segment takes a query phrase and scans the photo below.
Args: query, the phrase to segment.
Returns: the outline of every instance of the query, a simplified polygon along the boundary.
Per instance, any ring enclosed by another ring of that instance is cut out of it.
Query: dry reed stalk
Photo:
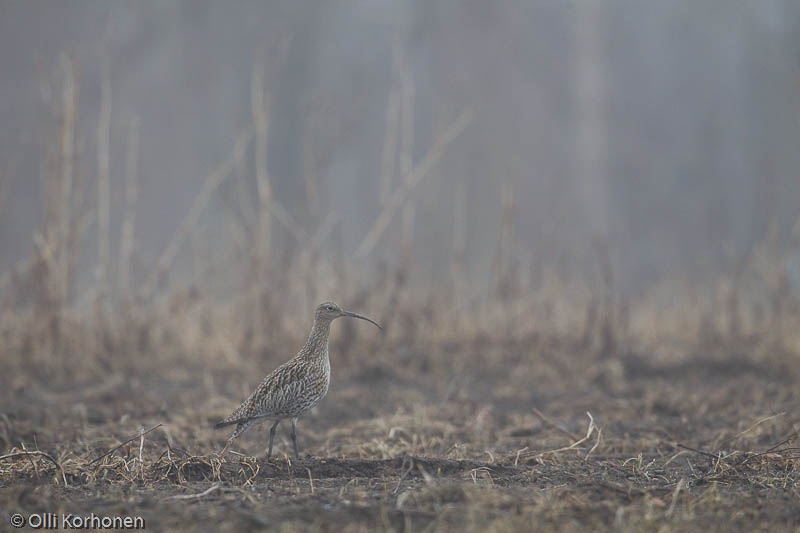
[[[204,497],[221,488],[220,483],[216,483],[207,489],[199,493],[182,495],[175,495],[167,497],[166,500],[194,500],[201,499]]]
[[[96,272],[97,279],[98,303],[104,308],[109,290],[110,238],[109,222],[110,216],[110,157],[109,153],[110,141],[111,105],[111,87],[108,58],[106,54],[102,60],[101,102],[97,130],[97,234],[98,242],[97,246],[98,254]]]
[[[401,175],[407,180],[411,177],[413,168],[414,132],[414,112],[415,86],[412,73],[408,63],[408,59],[401,46],[397,45],[398,69],[400,73],[401,88],[400,137],[399,166]],[[412,245],[416,207],[414,201],[410,200],[404,203],[401,228],[401,238],[402,262],[406,271],[410,266],[412,255]]]
[[[600,307],[602,315],[601,318],[601,345],[599,349],[599,355],[608,355],[614,353],[616,349],[618,328],[614,298],[614,279],[610,256],[610,252],[608,244],[604,239],[595,239],[594,244],[597,259],[600,267],[601,283],[600,288],[601,292]]]
[[[280,222],[293,238],[299,243],[305,243],[308,238],[306,231],[302,228],[300,223],[291,215],[289,211],[285,208],[274,198],[272,198],[270,208],[277,221]]]
[[[400,111],[402,87],[398,86],[397,80],[401,78],[399,56],[402,51],[400,41],[399,34],[395,33],[392,42],[392,86],[388,96],[386,115],[386,121],[382,154],[379,196],[380,206],[384,207],[390,196],[392,188],[392,180],[396,163],[397,148],[400,129]]]
[[[8,197],[8,191],[9,173],[0,172],[0,210],[2,210],[5,204]]]
[[[262,47],[254,60],[251,78],[251,111],[253,123],[255,127],[255,168],[258,197],[258,207],[257,211],[258,223],[255,239],[254,256],[255,261],[252,284],[256,289],[253,293],[256,298],[248,311],[255,323],[264,323],[264,312],[265,281],[270,270],[269,266],[272,260],[271,212],[273,212],[272,189],[268,174],[267,157],[269,126],[271,107],[271,98],[265,87],[265,56],[266,49]],[[266,342],[262,328],[254,327],[254,346],[263,346]]]
[[[394,86],[390,92],[387,103],[386,122],[382,152],[382,158],[380,179],[379,200],[381,206],[385,206],[391,194],[393,173],[395,165],[395,161],[397,146],[398,126],[399,104],[399,90]]]
[[[582,444],[590,439],[592,434],[596,434],[595,441],[593,445],[587,451],[583,458],[584,461],[587,461],[589,457],[598,447],[601,441],[602,435],[602,429],[597,426],[591,413],[587,411],[586,414],[589,419],[589,423],[586,435],[582,438],[576,440],[568,446],[542,452],[538,453],[528,452],[514,452],[516,456],[540,458],[548,455],[555,454],[566,451],[575,450]]]
[[[235,245],[236,254],[242,264],[249,255],[249,251],[252,247],[252,234],[250,230],[255,224],[255,214],[244,186],[244,182],[247,171],[246,158],[244,153],[240,153],[234,164],[232,187],[231,193],[223,195],[223,200],[230,209],[233,216],[227,217],[226,224],[229,229],[229,233]]]
[[[507,299],[511,297],[516,288],[512,264],[514,256],[516,225],[515,221],[516,211],[516,185],[512,179],[508,178],[503,183],[501,190],[501,208],[502,216],[501,220],[500,237],[494,268],[494,282],[496,294],[502,299]]]
[[[471,111],[464,111],[436,140],[427,155],[404,180],[403,186],[393,193],[378,216],[367,234],[356,249],[355,256],[358,260],[364,260],[371,252],[395,215],[413,190],[428,174],[440,158],[447,146],[455,140],[466,127],[471,119]]]
[[[715,448],[721,448],[739,440],[740,438],[766,422],[774,420],[788,414],[785,412],[781,412],[776,414],[763,417],[757,420],[744,430],[730,437],[720,440],[719,443],[715,443]]]
[[[306,209],[313,219],[315,214],[320,212],[319,189],[320,178],[316,156],[316,150],[314,133],[318,130],[317,123],[318,119],[316,114],[312,114],[308,119],[308,124],[304,129],[303,133],[302,154],[303,181],[305,193]]]
[[[245,154],[240,154],[243,156],[236,159],[235,164],[235,177],[233,187],[234,188],[232,201],[239,219],[241,219],[239,224],[247,233],[251,233],[249,229],[256,226],[257,217],[246,186],[246,182],[249,171],[246,161]]]
[[[267,167],[267,150],[269,121],[271,109],[271,97],[264,87],[265,67],[264,63],[265,49],[262,48],[254,62],[251,83],[251,109],[255,131],[255,167],[259,202],[258,217],[258,230],[256,238],[256,250],[258,265],[256,274],[259,280],[263,280],[267,271],[266,267],[271,251],[271,239],[270,216],[272,209],[272,192]]]
[[[126,298],[130,297],[132,258],[134,247],[135,215],[135,206],[137,198],[137,193],[139,137],[139,119],[135,117],[130,120],[128,136],[123,218],[119,250],[119,285],[120,293]]]
[[[453,223],[453,237],[451,253],[451,275],[453,292],[456,308],[461,309],[464,303],[467,285],[466,280],[466,236],[467,212],[466,205],[467,201],[466,186],[463,179],[459,179],[455,187],[454,194]]]
[[[160,423],[146,430],[141,429],[137,434],[111,449],[106,452],[100,456],[96,458],[87,464],[88,467],[98,462],[104,458],[112,454],[119,449],[133,441],[139,438],[143,447],[143,439],[144,435],[148,434],[164,424]]]
[[[235,165],[236,173],[238,178],[236,187],[236,202],[242,218],[244,222],[243,227],[257,226],[258,218],[255,208],[251,205],[250,198],[244,185],[244,179],[246,178],[245,165],[242,164],[243,158],[236,161]],[[276,221],[284,227],[292,238],[299,243],[305,243],[308,238],[307,234],[300,225],[289,212],[276,198],[271,197],[270,202],[270,210]]]
[[[71,267],[70,248],[72,221],[73,170],[74,166],[76,120],[79,88],[75,68],[70,57],[65,54],[60,57],[64,74],[62,100],[63,112],[60,143],[61,180],[60,187],[60,215],[57,245],[59,269],[58,273],[57,298],[59,305],[63,305],[68,301],[70,290]]]
[[[240,134],[229,157],[218,166],[215,171],[208,175],[196,197],[194,203],[184,217],[179,227],[161,256],[156,266],[142,287],[142,296],[148,298],[152,295],[162,277],[169,269],[183,243],[196,226],[197,221],[208,203],[212,195],[223,181],[232,173],[239,153],[244,151],[254,136],[254,129],[250,127]]]
[[[413,262],[413,238],[416,210],[416,206],[414,200],[410,200],[404,205],[401,220],[401,242],[400,246],[401,252],[400,263],[400,268],[403,272],[403,276],[406,277]]]

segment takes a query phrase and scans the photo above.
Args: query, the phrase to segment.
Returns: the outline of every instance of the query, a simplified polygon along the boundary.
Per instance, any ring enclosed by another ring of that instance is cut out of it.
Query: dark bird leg
[[[271,457],[273,445],[274,436],[275,436],[276,429],[280,421],[280,419],[279,419],[271,426],[269,436],[269,444],[267,458],[268,459]]]
[[[299,455],[296,436],[296,426],[297,418],[295,417],[296,418],[292,418],[292,426],[291,437],[294,449],[295,457],[297,459],[299,459]]]

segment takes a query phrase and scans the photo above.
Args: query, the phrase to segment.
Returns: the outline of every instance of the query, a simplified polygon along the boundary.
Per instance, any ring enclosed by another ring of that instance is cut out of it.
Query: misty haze
[[[142,517],[152,529],[433,529],[677,531],[717,528],[789,530],[798,526],[797,382],[800,366],[800,3],[790,0],[713,0],[303,1],[0,1],[0,440],[0,510],[28,518],[45,511]],[[287,420],[277,428],[272,457],[266,457],[269,423],[247,432],[220,456],[228,433],[213,430],[274,369],[295,355],[309,336],[318,304],[329,300],[376,320],[383,332],[358,320],[337,320],[330,331],[330,391],[299,420],[300,457]]]

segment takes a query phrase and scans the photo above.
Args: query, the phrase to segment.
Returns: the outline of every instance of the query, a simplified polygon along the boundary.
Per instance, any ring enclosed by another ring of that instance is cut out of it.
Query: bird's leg
[[[296,459],[299,459],[299,454],[297,445],[296,432],[296,426],[297,418],[295,417],[296,418],[292,418],[292,426],[291,437],[294,449]]]
[[[267,458],[268,459],[271,457],[273,445],[273,440],[275,435],[276,429],[280,421],[281,420],[277,420],[271,427],[270,429],[269,438],[269,444]]]

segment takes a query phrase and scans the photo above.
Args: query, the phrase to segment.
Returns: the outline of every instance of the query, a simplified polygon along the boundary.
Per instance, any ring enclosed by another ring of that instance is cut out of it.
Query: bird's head
[[[319,322],[330,322],[339,317],[352,317],[367,321],[382,329],[382,327],[375,321],[365,316],[352,312],[344,310],[334,302],[324,302],[317,307],[315,315],[315,320]]]

